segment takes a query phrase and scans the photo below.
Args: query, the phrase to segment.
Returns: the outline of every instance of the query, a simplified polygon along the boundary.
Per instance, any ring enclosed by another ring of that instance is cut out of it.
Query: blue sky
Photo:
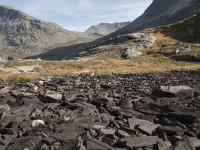
[[[30,15],[43,20],[56,23],[60,25],[69,30],[78,31],[83,31],[90,27],[91,25],[95,25],[101,22],[106,22],[110,23],[126,21],[132,21],[144,12],[147,7],[151,4],[152,0],[0,0],[0,5],[8,5],[25,12]]]

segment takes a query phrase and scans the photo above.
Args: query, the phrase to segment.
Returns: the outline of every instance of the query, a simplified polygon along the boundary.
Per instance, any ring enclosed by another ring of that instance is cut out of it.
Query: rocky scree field
[[[26,83],[19,83],[7,85],[1,83],[0,87],[0,149],[12,150],[15,149],[41,149],[50,150],[54,149],[61,150],[65,149],[110,150],[115,149],[119,150],[134,149],[165,150],[169,149],[178,150],[194,150],[200,148],[199,132],[200,132],[200,102],[200,70],[197,71],[175,71],[167,73],[144,73],[120,75],[83,75],[69,75],[61,77],[45,76]]]

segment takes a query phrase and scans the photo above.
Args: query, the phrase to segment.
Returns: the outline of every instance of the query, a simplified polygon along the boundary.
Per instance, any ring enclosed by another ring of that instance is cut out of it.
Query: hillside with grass
[[[168,25],[165,27],[161,27],[162,33],[174,39],[178,40],[182,42],[196,43],[200,43],[200,12],[199,14],[193,15],[189,18],[187,18],[174,24]]]

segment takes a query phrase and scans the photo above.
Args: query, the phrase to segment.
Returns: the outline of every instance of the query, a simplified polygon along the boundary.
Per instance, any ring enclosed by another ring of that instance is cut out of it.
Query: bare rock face
[[[12,50],[13,51],[17,51],[16,54],[20,53],[24,55],[24,56],[28,56],[41,53],[45,50],[51,47],[55,47],[60,45],[69,44],[70,41],[77,41],[77,43],[81,41],[82,40],[88,40],[88,36],[84,34],[75,32],[73,32],[66,30],[59,26],[53,23],[43,22],[45,21],[38,20],[20,11],[16,10],[13,8],[6,6],[0,6],[0,50],[4,50],[6,56],[7,49],[8,50],[10,50],[8,54],[11,55]]]

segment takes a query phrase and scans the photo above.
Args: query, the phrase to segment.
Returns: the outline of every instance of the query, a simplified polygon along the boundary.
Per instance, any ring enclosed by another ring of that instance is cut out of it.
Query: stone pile
[[[200,71],[188,71],[184,72],[157,73],[141,74],[117,75],[110,76],[104,75],[88,75],[84,74],[80,75],[68,75],[64,77],[42,77],[27,83],[16,83],[9,86],[1,84],[0,87],[0,150],[7,150],[77,150],[127,150],[131,149],[140,150],[193,150],[200,149]]]

